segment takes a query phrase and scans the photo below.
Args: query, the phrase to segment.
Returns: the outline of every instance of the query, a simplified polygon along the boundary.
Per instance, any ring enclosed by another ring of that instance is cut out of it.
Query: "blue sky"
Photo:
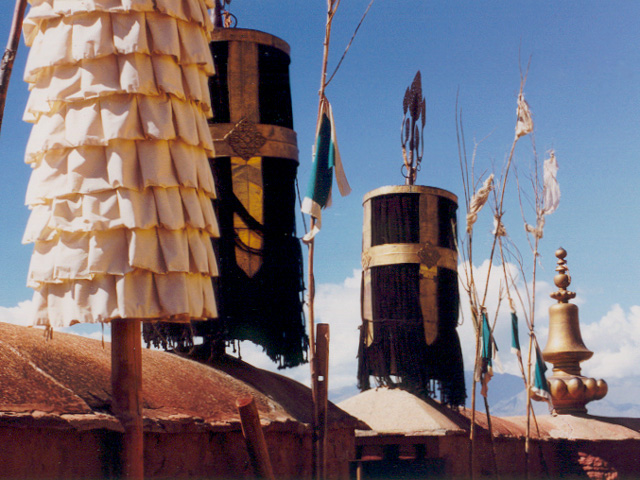
[[[604,377],[640,346],[640,212],[640,189],[635,185],[640,177],[640,37],[638,26],[640,3],[633,1],[472,1],[376,0],[338,74],[326,90],[334,110],[341,153],[353,193],[344,199],[334,194],[334,206],[323,214],[323,228],[316,241],[316,278],[323,303],[318,306],[319,320],[332,323],[337,378],[344,372],[343,383],[356,382],[353,333],[360,321],[357,303],[362,227],[362,197],[367,192],[383,185],[403,183],[399,137],[404,91],[421,69],[427,113],[424,161],[416,183],[447,189],[462,197],[455,128],[455,107],[458,94],[469,153],[475,141],[490,135],[479,145],[476,161],[477,172],[501,169],[512,141],[520,71],[531,59],[525,94],[534,116],[536,147],[541,161],[548,148],[556,151],[562,197],[559,210],[548,218],[541,246],[539,277],[542,295],[548,295],[555,266],[554,252],[560,245],[567,249],[574,290],[578,293],[587,346],[596,351],[591,369]],[[299,180],[303,191],[310,171],[326,9],[325,0],[233,0],[231,7],[240,27],[262,30],[285,39],[291,46],[291,75],[295,125],[300,153]],[[25,283],[32,246],[20,244],[29,211],[23,203],[30,170],[22,158],[31,126],[20,121],[28,93],[21,78],[28,49],[21,43],[7,102],[0,140],[0,201],[3,207],[0,241],[0,318],[23,315],[16,306],[32,296]],[[370,0],[343,0],[334,21],[329,67],[332,71]],[[530,253],[525,239],[514,182],[508,185],[505,224],[529,263]],[[488,215],[477,224],[475,236],[477,268],[488,254],[491,224]],[[520,140],[513,159],[523,179],[530,171],[533,155],[529,137]],[[0,40],[8,38],[10,10],[0,16]],[[538,311],[541,339],[545,333],[545,300]]]

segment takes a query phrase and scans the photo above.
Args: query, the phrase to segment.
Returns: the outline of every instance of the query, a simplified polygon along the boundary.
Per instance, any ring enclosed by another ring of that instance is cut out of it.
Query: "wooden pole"
[[[1,130],[7,93],[14,60],[18,49],[20,36],[21,35],[23,18],[27,3],[27,0],[17,0],[15,6],[11,29],[6,49],[3,55],[0,67],[0,130]]]
[[[328,399],[329,359],[329,351],[330,329],[329,324],[323,323],[317,325],[316,346],[316,361],[317,371],[316,380],[317,384],[318,434],[318,455],[319,479],[327,479],[327,473],[326,469],[327,463],[326,455],[327,449],[327,421]]]
[[[259,414],[253,396],[247,396],[236,399],[236,406],[240,416],[242,426],[242,430],[250,459],[256,478],[273,480],[274,476],[264,436],[260,422]]]
[[[112,410],[123,426],[124,430],[122,457],[122,478],[130,480],[142,480],[144,476],[143,449],[142,391],[141,332],[141,321],[137,319],[116,319],[111,321],[112,337],[111,350],[112,366],[111,377],[113,401]]]

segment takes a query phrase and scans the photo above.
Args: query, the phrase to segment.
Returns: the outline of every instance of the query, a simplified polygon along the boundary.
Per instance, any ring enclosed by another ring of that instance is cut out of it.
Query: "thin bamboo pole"
[[[530,442],[531,428],[530,428],[532,408],[531,401],[531,382],[532,352],[534,336],[535,315],[536,285],[536,272],[539,241],[539,237],[536,236],[534,244],[533,261],[531,306],[530,313],[530,335],[527,367],[529,374],[529,384],[527,390],[527,409],[526,432],[525,448],[526,464],[525,468],[528,476],[530,475],[529,463],[530,461]]]
[[[246,441],[247,449],[256,478],[271,480],[275,479],[266,443],[260,422],[260,418],[253,396],[246,396],[236,400],[236,406],[240,416],[243,435]]]
[[[492,460],[494,472],[494,477],[499,480],[500,480],[499,469],[498,471],[497,454],[493,432],[489,405],[487,397],[483,396],[485,408],[487,416],[487,422],[489,437],[491,443],[492,451]]]
[[[13,18],[7,46],[2,58],[0,66],[0,130],[1,130],[7,94],[14,61],[19,45],[19,41],[22,29],[22,24],[25,10],[27,4],[27,0],[17,0],[15,6]]]
[[[530,456],[530,417],[532,405],[531,404],[531,373],[532,357],[533,337],[530,331],[529,343],[527,367],[528,371],[528,382],[526,391],[527,395],[526,402],[526,427],[525,450],[525,465],[526,477],[530,478],[529,462]]]
[[[308,244],[309,251],[308,260],[308,275],[309,293],[308,304],[310,340],[309,357],[311,372],[311,382],[313,405],[312,427],[313,431],[312,478],[322,480],[322,467],[318,462],[321,458],[321,452],[322,446],[320,442],[319,426],[318,369],[316,355],[315,320],[314,315],[314,308],[315,286],[313,265],[314,247],[314,241],[312,238]],[[327,16],[323,52],[317,121],[319,126],[321,108],[325,98],[326,77],[332,20],[341,0],[327,0]],[[312,216],[310,230],[312,232],[315,226],[315,220]]]
[[[472,380],[472,406],[470,430],[469,468],[469,477],[473,480],[475,477],[475,462],[476,428],[476,408],[477,382],[475,376],[477,372],[480,353],[480,331],[478,326],[476,326],[476,335],[475,358]],[[476,320],[476,325],[479,325]]]
[[[113,402],[112,409],[124,428],[122,459],[122,478],[130,480],[140,480],[144,479],[143,444],[142,393],[141,330],[141,319],[116,319],[111,322],[112,333],[111,354],[111,378]]]

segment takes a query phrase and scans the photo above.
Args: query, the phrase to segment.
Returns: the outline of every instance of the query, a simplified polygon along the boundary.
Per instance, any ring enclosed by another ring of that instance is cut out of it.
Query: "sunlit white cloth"
[[[206,118],[212,115],[206,78],[215,72],[208,44],[212,27],[206,8],[212,7],[211,0],[29,0],[32,6],[24,22],[25,41],[31,47],[24,77],[31,90],[23,120],[34,123],[24,158],[33,168],[26,201],[31,211],[23,241],[35,243],[27,284],[35,289],[36,324],[59,327],[79,322],[107,322],[115,318],[181,321],[218,316],[211,280],[219,272],[210,239],[220,234],[210,199],[215,198],[215,187],[207,159],[214,153]]]
[[[546,215],[553,213],[558,208],[561,194],[558,181],[557,179],[558,165],[554,150],[549,151],[549,158],[544,160],[543,173],[543,213]]]

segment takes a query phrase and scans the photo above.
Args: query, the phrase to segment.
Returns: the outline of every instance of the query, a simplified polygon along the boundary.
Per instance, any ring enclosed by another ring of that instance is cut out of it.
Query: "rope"
[[[494,176],[492,173],[487,179],[484,184],[476,193],[472,198],[470,203],[469,210],[467,214],[467,226],[466,230],[469,234],[472,232],[473,226],[477,220],[477,216],[479,212],[486,203],[490,192],[494,189],[493,180]]]
[[[333,72],[330,77],[325,83],[325,87],[328,86],[336,74],[342,63],[347,54],[347,53],[357,34],[359,29],[368,13],[371,7],[375,0],[371,0],[361,19],[356,28],[342,56]]]
[[[299,182],[297,177],[296,175],[295,183],[297,195],[298,203],[298,209],[301,213],[299,214],[301,215],[304,229],[305,236],[308,232],[308,230],[305,217],[303,213],[301,212],[302,204],[302,200],[299,187]]]
[[[494,229],[493,234],[497,236],[504,237],[508,236],[507,235],[506,230],[501,220],[501,216],[495,214],[494,219]]]
[[[543,238],[543,232],[545,221],[544,215],[539,215],[537,219],[536,225],[534,228],[532,225],[525,223],[525,231],[532,234],[537,240]]]
[[[516,140],[523,136],[528,134],[533,131],[533,122],[532,117],[529,106],[525,99],[521,91],[518,98],[517,114],[516,135]]]

